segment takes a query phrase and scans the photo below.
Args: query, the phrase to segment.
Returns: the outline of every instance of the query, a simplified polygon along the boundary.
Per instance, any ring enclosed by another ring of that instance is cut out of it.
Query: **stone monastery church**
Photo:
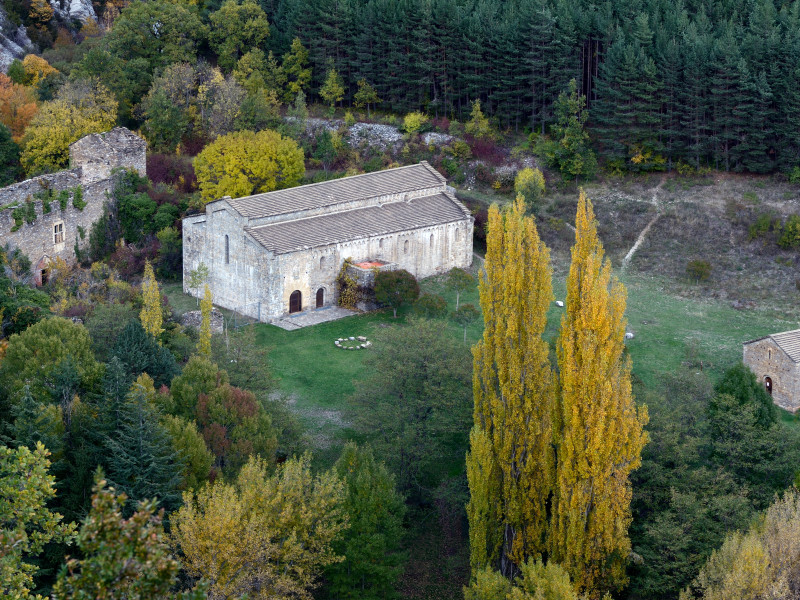
[[[202,297],[203,289],[188,288],[189,273],[204,263],[210,271],[208,282],[216,304],[262,321],[269,321],[289,314],[337,304],[335,280],[347,258],[367,269],[405,269],[418,278],[470,266],[472,259],[473,216],[457,199],[443,177],[425,161],[419,164],[234,199],[224,197],[206,205],[205,213],[183,219],[184,291]]]

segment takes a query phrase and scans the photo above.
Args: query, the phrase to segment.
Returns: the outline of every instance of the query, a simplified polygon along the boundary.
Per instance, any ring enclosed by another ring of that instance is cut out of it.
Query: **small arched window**
[[[460,240],[460,231],[461,230],[457,229],[455,231],[455,240],[458,241]]]
[[[319,263],[319,267],[320,269],[324,269],[325,265],[325,257],[323,256],[324,257],[320,257]]]
[[[229,236],[225,234],[225,264],[229,264],[230,260],[229,257]]]
[[[384,240],[382,239],[380,239],[379,242],[379,248],[383,249],[383,244]]]
[[[430,248],[433,248],[434,246],[434,236],[432,233],[430,236]]]
[[[406,253],[407,255],[409,248],[409,242],[407,239],[404,243],[404,253]]]

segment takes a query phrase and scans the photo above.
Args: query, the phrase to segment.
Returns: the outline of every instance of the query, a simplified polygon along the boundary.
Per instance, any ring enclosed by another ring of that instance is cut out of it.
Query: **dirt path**
[[[653,193],[651,199],[651,203],[655,206],[657,211],[655,216],[646,224],[645,228],[641,231],[634,244],[622,260],[621,269],[624,271],[630,262],[636,252],[644,240],[651,228],[658,220],[662,216],[661,206],[658,200],[658,195],[662,187],[666,181],[666,176],[664,176],[653,190]]]

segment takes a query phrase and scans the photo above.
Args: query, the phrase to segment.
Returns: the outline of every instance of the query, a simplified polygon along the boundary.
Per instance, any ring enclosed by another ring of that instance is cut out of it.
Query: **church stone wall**
[[[397,268],[406,270],[419,279],[446,272],[455,267],[466,268],[472,264],[473,220],[466,215],[462,221],[342,242],[275,255],[254,241],[243,229],[264,223],[262,219],[248,219],[240,215],[224,199],[207,205],[205,213],[185,218],[183,222],[184,292],[201,298],[205,288],[192,289],[188,287],[189,274],[202,263],[210,269],[209,284],[215,304],[263,321],[276,319],[288,314],[290,297],[294,291],[301,291],[303,311],[316,308],[316,294],[321,287],[324,291],[324,307],[337,304],[335,280],[344,261],[349,258],[356,262],[371,259],[395,264]],[[275,219],[289,221],[309,215],[299,212],[279,215]],[[225,239],[227,235],[228,254],[226,263]],[[374,204],[374,198],[365,203]]]
[[[800,408],[800,366],[791,360],[785,352],[770,338],[764,338],[744,345],[743,356],[743,361],[755,374],[758,379],[763,385],[767,376],[772,380],[772,397],[775,404],[788,411],[795,412]]]

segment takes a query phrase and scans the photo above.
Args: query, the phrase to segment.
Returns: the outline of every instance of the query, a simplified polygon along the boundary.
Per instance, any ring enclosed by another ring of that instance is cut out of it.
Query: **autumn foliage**
[[[35,94],[32,88],[15,83],[5,74],[0,73],[0,122],[7,126],[11,132],[13,141],[19,142],[26,128],[38,110]]]

